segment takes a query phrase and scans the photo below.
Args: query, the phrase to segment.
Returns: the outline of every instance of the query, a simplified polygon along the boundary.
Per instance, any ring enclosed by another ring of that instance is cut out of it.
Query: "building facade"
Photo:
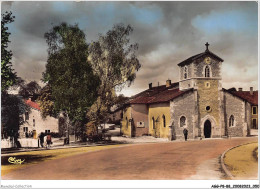
[[[59,126],[58,119],[48,116],[46,118],[42,118],[40,110],[40,106],[35,102],[30,99],[26,100],[25,99],[25,103],[31,108],[31,111],[29,112],[25,112],[25,114],[19,119],[23,119],[24,121],[25,122],[21,125],[20,126],[19,134],[20,138],[25,138],[28,133],[29,137],[38,138],[38,136],[41,132],[46,133],[58,133],[59,131]],[[34,136],[31,136],[31,132],[32,134]]]
[[[138,94],[131,98],[126,105],[123,116],[122,125],[122,130],[125,135],[132,137],[146,135],[151,135],[155,137],[174,139],[179,139],[184,137],[182,129],[187,128],[189,138],[211,138],[227,136],[250,136],[250,129],[258,129],[258,123],[257,115],[258,109],[258,91],[253,91],[252,86],[249,91],[237,91],[233,89],[227,90],[222,87],[222,64],[224,60],[213,53],[208,49],[209,44],[207,42],[205,52],[193,56],[183,61],[178,64],[179,70],[179,82],[173,83],[168,79],[165,85],[154,87],[150,84],[148,89]]]

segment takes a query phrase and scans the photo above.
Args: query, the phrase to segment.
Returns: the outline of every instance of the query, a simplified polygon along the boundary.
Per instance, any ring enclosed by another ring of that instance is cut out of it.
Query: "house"
[[[122,131],[124,135],[131,137],[146,135],[151,135],[155,137],[174,139],[179,139],[183,138],[183,129],[188,128],[188,138],[207,138],[229,136],[248,136],[252,128],[257,129],[258,119],[257,121],[258,99],[258,91],[253,91],[252,86],[249,91],[232,91],[222,88],[222,64],[224,60],[212,52],[208,48],[209,44],[206,42],[206,50],[183,61],[178,64],[179,70],[179,82],[171,83],[171,80],[167,80],[165,85],[153,87],[150,82],[148,89],[132,97],[126,104],[123,112],[122,125]]]
[[[46,118],[42,118],[39,104],[33,101],[29,98],[28,100],[25,100],[25,103],[31,108],[31,112],[25,112],[25,114],[19,119],[23,119],[24,123],[21,125],[20,126],[19,134],[20,138],[22,138],[26,137],[26,132],[29,133],[33,132],[33,138],[38,138],[38,136],[41,132],[46,133],[58,133],[59,131],[58,123],[58,119],[48,116]]]

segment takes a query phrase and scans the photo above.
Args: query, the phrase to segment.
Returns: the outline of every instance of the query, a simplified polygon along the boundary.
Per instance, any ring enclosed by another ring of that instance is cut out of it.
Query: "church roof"
[[[157,87],[153,87],[150,89],[148,89],[132,97],[130,101],[127,103],[132,104],[149,104],[156,103],[167,102],[187,92],[187,91],[180,91],[178,85],[180,84],[178,83],[172,83],[170,87],[166,87],[166,85],[162,85]],[[191,90],[187,90],[189,91]]]
[[[258,105],[258,91],[253,91],[253,93],[251,96],[250,91],[231,91],[224,89],[223,90],[227,92],[228,92],[233,95],[240,98],[241,99],[246,101],[253,105]]]
[[[224,60],[220,58],[220,57],[208,50],[205,51],[205,52],[197,54],[193,56],[192,56],[189,58],[179,63],[178,66],[181,66],[189,64],[195,60],[205,55],[209,55],[213,57],[222,62],[224,61]]]
[[[24,101],[26,102],[25,103],[30,106],[30,107],[35,109],[40,110],[40,107],[38,103],[37,105],[37,103],[32,101],[29,99]]]
[[[253,91],[253,93],[251,96],[250,91],[231,91],[232,94],[248,102],[253,105],[258,105],[258,91]]]

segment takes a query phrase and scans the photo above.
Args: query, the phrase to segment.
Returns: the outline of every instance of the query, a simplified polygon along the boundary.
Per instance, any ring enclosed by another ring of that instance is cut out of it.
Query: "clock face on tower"
[[[206,64],[210,64],[211,62],[211,58],[210,57],[206,57],[204,60]]]

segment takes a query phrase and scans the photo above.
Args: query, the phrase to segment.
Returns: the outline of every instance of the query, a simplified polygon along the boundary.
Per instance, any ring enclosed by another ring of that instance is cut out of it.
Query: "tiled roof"
[[[204,51],[206,52],[200,53],[189,58],[179,63],[178,66],[182,66],[188,64],[201,57],[205,55],[210,55],[223,62],[224,60],[220,58],[220,57],[208,50]]]
[[[166,85],[159,86],[157,87],[153,87],[150,89],[148,89],[134,96],[129,102],[129,104],[150,104],[154,103],[167,102],[187,92],[188,91],[180,91],[178,85],[178,83],[172,83],[170,87],[166,87]]]
[[[29,99],[24,101],[26,102],[25,103],[31,107],[35,109],[40,110],[40,107],[38,103],[37,105],[37,103],[32,101]]]
[[[253,95],[250,94],[250,91],[231,91],[230,93],[248,102],[253,105],[258,105],[258,91],[253,91]]]

